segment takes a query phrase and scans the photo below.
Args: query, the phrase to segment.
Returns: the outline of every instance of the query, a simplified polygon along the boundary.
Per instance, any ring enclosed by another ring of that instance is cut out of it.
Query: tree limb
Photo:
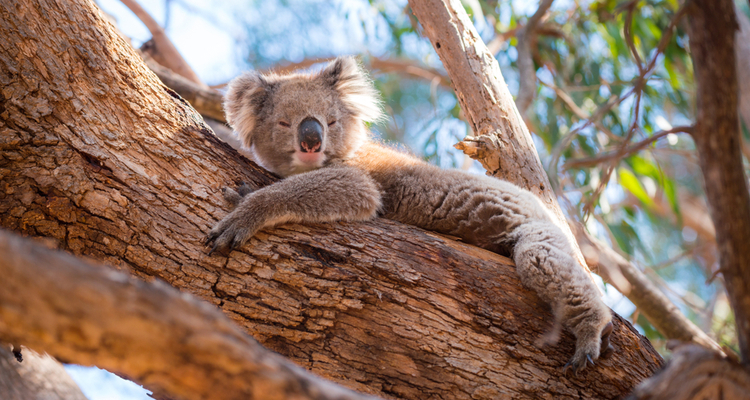
[[[152,36],[153,45],[158,49],[158,53],[162,56],[155,61],[173,71],[177,74],[206,89],[208,88],[200,79],[185,60],[168,37],[163,29],[140,5],[136,0],[121,0],[121,2],[131,10],[144,24],[150,32]]]
[[[746,369],[734,360],[725,358],[715,352],[693,345],[683,345],[674,350],[672,358],[666,368],[658,374],[640,385],[627,400],[700,400],[708,399],[739,400],[746,399],[750,389],[750,375]]]
[[[549,9],[551,7],[553,0],[541,0],[537,10],[528,20],[525,26],[518,37],[518,46],[517,44],[518,57],[517,61],[519,77],[519,90],[516,99],[516,105],[521,115],[525,115],[534,98],[537,87],[536,70],[532,56],[531,46],[535,39],[535,32],[538,25]]]
[[[689,13],[689,35],[697,89],[697,118],[693,135],[699,155],[710,212],[716,231],[716,239],[720,257],[721,270],[735,317],[740,350],[743,363],[750,366],[750,247],[746,245],[750,239],[750,197],[740,151],[741,140],[738,124],[738,98],[735,47],[735,36],[738,28],[733,1],[727,0],[694,0],[688,3]]]
[[[597,156],[570,160],[563,165],[563,169],[590,167],[605,162],[617,162],[630,155],[644,149],[653,143],[670,134],[679,133],[691,133],[694,127],[686,126],[673,127],[674,128],[657,132],[645,139],[629,146],[624,148]]]
[[[97,365],[131,378],[158,392],[188,400],[257,398],[272,399],[290,398],[301,399],[375,399],[328,383],[266,349],[244,333],[217,309],[158,281],[147,283],[110,270],[104,266],[90,264],[65,253],[49,249],[0,229],[0,273],[4,278],[0,299],[0,337],[5,341],[21,342],[35,349],[45,351],[60,359],[84,365]]]

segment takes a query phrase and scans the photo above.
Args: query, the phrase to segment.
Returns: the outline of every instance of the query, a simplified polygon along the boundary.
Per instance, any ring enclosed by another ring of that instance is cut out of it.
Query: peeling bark
[[[661,365],[660,355],[624,320],[615,317],[614,355],[580,376],[564,377],[561,368],[574,351],[574,337],[566,331],[558,345],[540,349],[533,343],[552,327],[549,307],[521,285],[511,262],[503,257],[421,230],[389,221],[284,226],[259,233],[247,246],[226,256],[208,256],[201,243],[211,226],[229,211],[220,194],[220,186],[245,181],[256,188],[276,180],[214,137],[196,112],[152,74],[137,55],[87,1],[69,1],[63,6],[51,1],[30,2],[11,0],[0,3],[0,224],[25,235],[46,237],[49,245],[63,248],[77,255],[91,257],[150,281],[157,278],[214,304],[263,344],[321,375],[367,393],[404,398],[620,398]]]

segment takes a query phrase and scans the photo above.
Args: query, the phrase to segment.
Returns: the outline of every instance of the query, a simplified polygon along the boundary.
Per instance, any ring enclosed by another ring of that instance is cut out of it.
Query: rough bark
[[[479,160],[489,175],[511,182],[535,193],[556,216],[558,225],[566,234],[581,265],[587,266],[553,192],[530,135],[507,88],[496,60],[484,44],[459,0],[408,0],[411,8],[421,24],[447,71],[459,102],[474,135],[466,138],[454,146],[474,159]]]
[[[718,354],[701,347],[692,345],[685,345],[676,349],[667,367],[652,378],[646,381],[635,390],[628,400],[705,400],[710,399],[733,400],[746,400],[750,391],[750,373],[737,362],[722,357]]]
[[[744,363],[750,363],[750,248],[747,244],[750,240],[750,195],[740,153],[742,142],[738,125],[738,92],[734,41],[738,28],[733,1],[729,0],[696,0],[689,4],[689,37],[697,87],[697,113],[695,130],[693,135],[699,155],[710,212],[715,228],[721,270],[735,317],[741,355]]]
[[[94,364],[120,372],[159,393],[186,399],[275,399],[290,398],[302,400],[345,399],[375,399],[326,382],[263,347],[244,333],[229,319],[215,308],[159,282],[146,283],[97,265],[93,265],[63,252],[51,250],[29,240],[2,230],[0,236],[0,273],[4,278],[4,289],[0,294],[0,337],[13,342],[22,341],[33,347],[45,349],[59,358],[83,364]],[[33,359],[34,355],[27,351],[25,357]],[[8,361],[3,356],[0,363]],[[33,399],[29,396],[18,399]]]
[[[384,220],[353,224],[288,225],[262,232],[240,251],[225,256],[208,256],[201,243],[211,226],[229,211],[220,194],[220,187],[240,180],[259,187],[275,180],[212,135],[195,112],[175,92],[163,86],[130,48],[86,1],[32,3],[12,0],[0,3],[0,151],[0,212],[2,225],[30,236],[47,236],[49,244],[102,261],[150,281],[157,277],[180,289],[193,293],[217,306],[263,344],[322,375],[369,393],[406,398],[493,398],[501,395],[516,398],[620,398],[661,365],[659,354],[625,321],[617,317],[614,336],[615,354],[580,376],[563,377],[561,369],[574,350],[573,336],[565,332],[559,345],[540,349],[533,343],[551,328],[552,317],[546,305],[522,287],[508,259],[425,231]]]
[[[28,349],[23,349],[23,362],[18,362],[10,350],[3,345],[0,349],[0,392],[3,400],[87,400],[80,389],[67,373],[62,365],[49,355],[41,355]],[[7,293],[7,279],[5,279],[2,294]],[[4,325],[0,323],[0,331]],[[5,307],[4,302],[0,307]]]

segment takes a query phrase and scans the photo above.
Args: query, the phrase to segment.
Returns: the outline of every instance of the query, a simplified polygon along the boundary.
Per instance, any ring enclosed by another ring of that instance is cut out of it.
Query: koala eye
[[[337,121],[335,120],[334,120],[328,123],[328,125],[329,127],[334,125],[334,123],[335,125]]]
[[[289,128],[291,125],[288,123],[284,121],[279,121],[279,123],[278,124],[283,127]]]

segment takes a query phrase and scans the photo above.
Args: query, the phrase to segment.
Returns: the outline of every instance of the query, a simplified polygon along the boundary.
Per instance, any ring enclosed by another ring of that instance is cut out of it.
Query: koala
[[[466,242],[513,258],[523,284],[552,306],[558,328],[562,323],[576,335],[576,351],[563,370],[577,373],[613,351],[608,339],[612,331],[611,314],[584,268],[576,262],[571,245],[552,215],[535,195],[506,181],[456,170],[442,170],[421,160],[372,141],[364,122],[375,122],[382,116],[379,96],[368,76],[353,58],[337,58],[317,73],[276,75],[248,72],[229,83],[224,103],[228,123],[258,164],[285,179],[253,192],[244,186],[240,192],[225,188],[225,197],[237,207],[210,231],[205,243],[212,250],[238,248],[262,228],[293,222],[365,221],[379,216],[460,238]]]

